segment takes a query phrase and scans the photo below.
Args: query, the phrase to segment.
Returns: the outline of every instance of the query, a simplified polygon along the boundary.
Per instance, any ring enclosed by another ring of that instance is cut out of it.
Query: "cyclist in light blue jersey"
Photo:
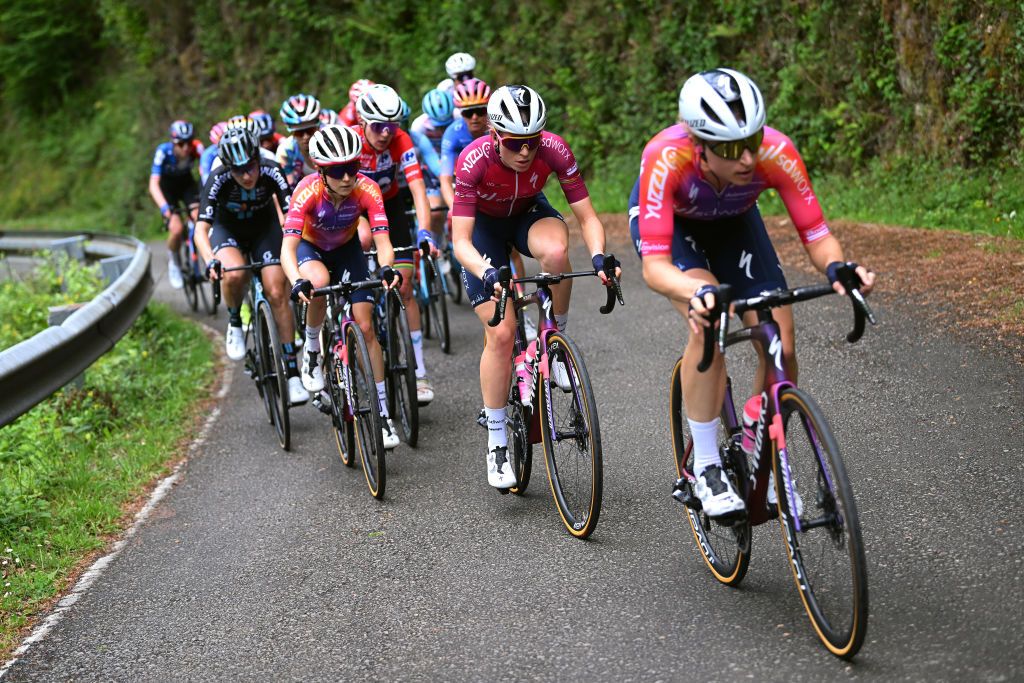
[[[201,182],[204,187],[211,172],[211,167],[214,161],[217,157],[218,144],[221,137],[227,128],[227,122],[222,121],[215,124],[211,129],[209,133],[209,137],[211,145],[204,150],[200,157],[199,167]]]
[[[428,200],[432,209],[442,206],[442,198],[440,188],[441,162],[440,157],[442,138],[446,130],[453,123],[454,101],[449,93],[434,89],[425,94],[422,103],[424,113],[411,122],[410,133],[420,160],[426,185]],[[443,218],[441,212],[432,213],[431,228],[435,234],[439,231]]]

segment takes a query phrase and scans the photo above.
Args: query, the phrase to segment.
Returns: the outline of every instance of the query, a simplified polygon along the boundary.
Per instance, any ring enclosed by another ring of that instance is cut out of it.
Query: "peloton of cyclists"
[[[522,85],[503,86],[492,94],[487,105],[491,134],[477,138],[462,151],[456,164],[452,226],[454,251],[463,268],[463,280],[469,299],[485,331],[485,344],[480,363],[480,380],[488,427],[487,465],[488,483],[497,488],[513,488],[517,482],[507,457],[505,406],[512,369],[511,354],[515,331],[515,316],[508,316],[494,329],[486,324],[494,312],[494,299],[500,292],[497,267],[509,264],[509,245],[538,260],[545,271],[554,273],[571,271],[568,253],[568,229],[561,215],[549,204],[542,191],[549,174],[555,173],[572,211],[579,222],[595,268],[604,282],[605,240],[604,227],[595,212],[575,158],[563,138],[544,130],[548,113],[542,99],[533,89]],[[554,316],[559,329],[566,328],[572,280],[567,280],[552,287]],[[555,365],[551,372],[559,387],[568,385],[564,367]]]
[[[176,120],[169,127],[170,141],[160,144],[156,149],[152,163],[149,184],[149,193],[165,221],[169,233],[166,243],[168,251],[168,282],[173,289],[181,289],[184,285],[178,251],[185,236],[185,226],[177,212],[172,210],[180,205],[184,206],[194,222],[198,208],[199,187],[192,170],[204,152],[204,146],[195,138],[193,124],[183,120]]]
[[[679,122],[655,135],[643,150],[640,174],[629,199],[630,232],[642,261],[644,278],[650,288],[668,298],[688,323],[690,332],[683,358],[682,391],[694,449],[695,490],[708,517],[725,518],[743,515],[744,505],[722,470],[718,448],[721,406],[724,399],[726,368],[718,351],[709,371],[700,374],[696,368],[702,354],[703,336],[713,323],[706,316],[714,306],[719,283],[729,283],[738,299],[754,296],[762,291],[787,287],[784,275],[756,205],[757,196],[770,187],[778,191],[813,265],[827,276],[837,291],[845,293],[836,279],[836,270],[845,261],[839,242],[829,231],[800,155],[789,138],[766,125],[765,103],[758,87],[744,73],[722,68],[695,74],[684,83],[679,96]],[[797,378],[792,307],[772,310],[782,334],[781,344],[791,378]],[[871,290],[876,276],[863,267],[856,266],[864,295]],[[759,395],[767,361],[759,347],[760,357],[754,392]],[[757,316],[750,311],[746,322],[753,323]]]

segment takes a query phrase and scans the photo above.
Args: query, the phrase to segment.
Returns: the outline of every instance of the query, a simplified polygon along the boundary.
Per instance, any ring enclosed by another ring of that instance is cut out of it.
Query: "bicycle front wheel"
[[[384,495],[386,476],[385,454],[379,403],[368,350],[360,328],[354,324],[348,324],[345,329],[350,385],[347,389],[351,392],[350,400],[355,409],[354,413],[356,440],[365,478],[371,495],[379,500]]]
[[[748,520],[739,521],[728,527],[720,525],[709,517],[705,512],[686,506],[686,514],[697,545],[708,568],[717,581],[730,586],[736,586],[742,581],[749,566],[751,547],[751,526]],[[674,365],[670,381],[670,420],[677,479],[693,471],[693,446],[685,413],[681,387],[682,357]],[[723,458],[724,469],[735,490],[743,492],[746,469],[739,461]],[[719,435],[719,443],[726,442],[727,436],[723,427]],[[695,497],[691,487],[690,494]]]
[[[328,341],[323,353],[325,368],[325,379],[331,402],[331,415],[334,434],[340,458],[347,467],[353,467],[355,463],[355,445],[354,422],[348,410],[348,396],[345,390],[344,374],[345,370],[341,357],[340,341],[336,335],[336,331],[332,329],[326,336]]]
[[[562,333],[554,332],[547,337],[547,354],[551,376],[541,383],[542,397],[541,427],[546,466],[553,496],[563,523],[572,536],[586,539],[594,530],[598,522],[601,506],[603,470],[601,440],[596,403],[582,356],[573,341]],[[568,382],[561,387],[555,380],[556,372]],[[557,372],[555,368],[560,363],[563,369]]]
[[[189,307],[193,312],[198,310],[198,301],[197,284],[195,274],[195,265],[191,258],[191,251],[190,246],[187,241],[190,237],[186,236],[178,250],[178,260],[183,282],[183,291]]]
[[[256,323],[259,327],[261,344],[260,355],[262,363],[261,372],[265,395],[272,422],[276,430],[281,447],[286,451],[290,449],[289,397],[285,362],[277,328],[269,303],[265,301],[260,301],[256,313]]]
[[[425,261],[428,290],[428,304],[430,324],[434,335],[438,340],[442,351],[447,354],[451,354],[451,346],[449,322],[447,308],[447,304],[442,275],[437,268],[437,261],[431,256]]]
[[[509,461],[512,465],[517,485],[509,490],[516,495],[525,495],[530,479],[532,468],[532,444],[529,438],[529,422],[532,412],[521,403],[517,384],[514,380],[510,385],[509,397],[506,409],[506,424]]]
[[[397,291],[388,292],[387,351],[387,388],[389,411],[398,424],[403,439],[410,447],[415,447],[418,441],[419,421],[415,366],[415,360],[408,320],[406,313],[399,305]]]
[[[857,508],[837,443],[821,410],[809,395],[791,386],[780,393],[780,410],[785,428],[785,450],[781,452],[774,446],[773,470],[780,522],[795,582],[807,613],[821,641],[832,654],[843,659],[851,659],[862,646],[866,634],[868,611],[867,571]]]

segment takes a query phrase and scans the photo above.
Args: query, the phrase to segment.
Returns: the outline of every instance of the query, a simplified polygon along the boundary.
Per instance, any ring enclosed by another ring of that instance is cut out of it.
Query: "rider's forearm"
[[[413,181],[409,182],[409,190],[412,195],[419,229],[429,229],[431,216],[430,207],[426,192],[424,180],[418,179]]]
[[[605,230],[592,205],[591,201],[588,197],[575,203],[570,206],[581,227],[582,236],[591,256],[605,253]]]
[[[804,245],[807,253],[812,263],[820,272],[824,273],[829,264],[836,261],[844,261],[843,251],[838,240],[834,235],[829,234],[824,237],[808,244]]]
[[[285,236],[282,240],[280,257],[282,268],[290,283],[294,283],[301,278],[298,268],[297,257],[297,248],[300,240],[292,236]]]
[[[453,206],[454,199],[453,176],[441,176],[440,181],[440,189],[442,197],[446,205],[450,208]]]
[[[462,216],[452,216],[452,242],[456,260],[469,272],[480,279],[490,266],[483,258],[472,243],[472,233],[475,219]]]
[[[377,253],[376,257],[377,261],[380,266],[392,266],[394,262],[394,253],[393,246],[391,242],[389,234],[384,232],[373,233],[373,240]]]
[[[196,247],[204,261],[208,262],[214,258],[212,247],[209,237],[209,231],[211,227],[211,223],[204,221],[199,221],[195,223],[194,238]]]
[[[167,204],[165,196],[160,188],[159,176],[151,175],[149,183],[149,192],[155,204],[161,209]]]
[[[646,282],[651,289],[674,301],[687,304],[699,288],[708,283],[704,280],[687,275],[687,273],[678,269],[667,256],[662,258],[648,256],[643,259],[643,275]]]

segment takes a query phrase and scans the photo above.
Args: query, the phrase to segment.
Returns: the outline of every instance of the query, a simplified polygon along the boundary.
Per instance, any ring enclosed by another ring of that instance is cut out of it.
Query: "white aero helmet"
[[[329,166],[343,164],[359,158],[363,147],[363,140],[355,130],[347,126],[333,124],[325,127],[314,134],[310,140],[309,151],[311,159],[319,166]]]
[[[743,74],[732,69],[721,68],[692,75],[684,84],[679,94],[679,118],[701,139],[714,142],[739,140],[754,134],[764,126],[766,115],[763,97],[756,84]]]
[[[464,52],[458,52],[449,56],[445,63],[445,68],[448,75],[453,79],[460,75],[473,71],[476,66],[476,59],[471,55]]]
[[[356,110],[361,119],[367,122],[399,122],[402,117],[402,101],[397,92],[389,86],[381,84],[375,84],[366,89],[360,96],[356,103]]]
[[[455,86],[454,80],[451,78],[447,78],[437,83],[437,89],[444,92],[453,93]]]
[[[499,132],[514,135],[532,135],[542,131],[546,123],[546,106],[538,93],[525,85],[511,85],[501,87],[494,91],[487,104],[487,112],[490,125]]]

